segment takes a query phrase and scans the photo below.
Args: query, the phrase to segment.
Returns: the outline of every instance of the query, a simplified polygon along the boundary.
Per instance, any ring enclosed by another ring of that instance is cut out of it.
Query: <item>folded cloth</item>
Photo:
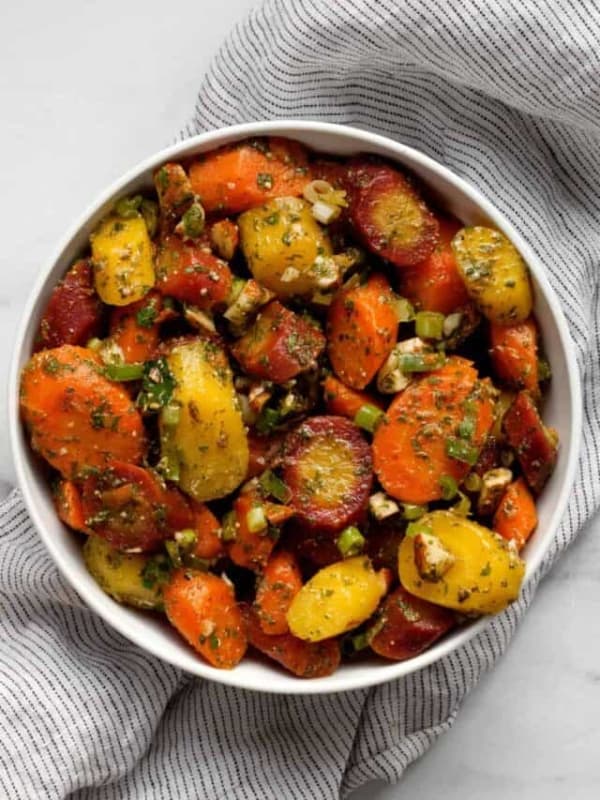
[[[600,432],[597,392],[600,388],[598,294],[600,247],[600,60],[600,7],[592,2],[517,0],[337,0],[268,0],[233,31],[220,50],[202,84],[193,118],[181,135],[236,122],[277,117],[321,119],[372,128],[427,153],[476,185],[509,217],[541,258],[568,318],[584,380],[585,422],[579,477],[567,512],[546,560],[519,600],[465,647],[419,673],[377,688],[327,697],[290,697],[244,692],[192,678],[138,650],[89,611],[61,577],[37,537],[17,491],[0,507],[0,797],[40,799],[64,798],[261,798],[337,798],[373,778],[395,781],[452,724],[462,699],[506,648],[542,577],[598,507]]]

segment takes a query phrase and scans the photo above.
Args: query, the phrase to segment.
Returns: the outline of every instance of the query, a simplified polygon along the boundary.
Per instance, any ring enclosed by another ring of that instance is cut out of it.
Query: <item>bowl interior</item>
[[[561,447],[557,467],[538,504],[539,526],[524,551],[528,577],[537,568],[550,544],[567,501],[576,464],[581,423],[580,394],[574,354],[563,314],[537,257],[512,226],[481,194],[437,163],[410,148],[368,132],[331,124],[286,121],[241,125],[196,137],[159,153],[137,167],[112,186],[82,215],[38,280],[26,308],[16,345],[9,389],[9,405],[11,437],[17,473],[26,504],[42,538],[59,567],[87,604],[129,639],[159,657],[190,673],[247,689],[291,693],[333,692],[369,686],[396,678],[426,666],[467,641],[487,624],[486,618],[449,635],[425,653],[407,662],[384,662],[377,660],[342,666],[334,675],[306,682],[282,672],[277,666],[248,656],[233,672],[219,671],[204,663],[168,625],[153,617],[119,605],[102,592],[84,567],[79,541],[56,517],[49,488],[26,442],[18,415],[18,385],[20,369],[29,356],[38,320],[54,286],[76,256],[86,247],[89,235],[116,197],[150,186],[152,171],[162,162],[201,153],[231,141],[253,135],[275,134],[297,139],[314,149],[345,156],[364,151],[385,156],[414,171],[423,181],[439,204],[467,224],[492,224],[505,233],[520,250],[531,269],[535,294],[535,310],[554,375],[544,408],[545,421],[559,432]]]

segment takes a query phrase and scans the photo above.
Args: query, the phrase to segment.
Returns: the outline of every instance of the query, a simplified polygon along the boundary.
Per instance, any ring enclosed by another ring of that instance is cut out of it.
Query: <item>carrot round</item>
[[[64,344],[83,345],[91,338],[100,334],[102,329],[104,307],[94,288],[93,268],[90,259],[81,259],[76,261],[63,278],[55,287],[45,309],[35,341],[35,350],[57,347]]]
[[[302,578],[296,558],[291,552],[281,551],[272,555],[267,563],[262,577],[258,585],[255,602],[255,607],[262,630],[268,634],[283,634],[289,631],[286,615],[292,600],[302,586]]]
[[[512,387],[529,391],[533,397],[539,397],[538,350],[538,341],[537,326],[531,317],[523,322],[507,326],[494,323],[490,323],[490,332],[491,348],[490,353],[494,370],[500,380]]]
[[[231,271],[225,262],[215,257],[206,246],[192,242],[183,241],[178,235],[170,235],[162,239],[156,255],[156,287],[160,293],[194,305],[203,310],[210,310],[218,306],[224,306],[230,293],[233,279]]]
[[[316,364],[318,357],[325,347],[325,339],[319,327],[287,308],[277,300],[274,300],[261,311],[248,331],[231,346],[231,352],[248,375],[279,383],[286,382]]]
[[[439,218],[439,241],[432,253],[423,261],[402,272],[402,294],[421,310],[433,311],[447,314],[469,303],[469,297],[459,272],[451,245],[452,238],[462,226],[456,220]]]
[[[324,396],[327,412],[333,415],[343,416],[353,420],[360,408],[367,404],[383,409],[381,402],[370,394],[349,388],[341,381],[332,375],[328,375],[323,384]]]
[[[223,544],[220,537],[221,526],[219,520],[206,505],[194,502],[192,506],[192,510],[194,521],[193,528],[197,537],[197,541],[194,550],[194,555],[202,559],[212,559],[222,555],[224,551]]]
[[[177,489],[167,488],[153,471],[135,465],[115,461],[110,463],[108,469],[90,475],[81,483],[82,503],[86,524],[93,533],[105,539],[113,546],[121,550],[142,552],[155,550],[168,538],[176,532],[193,526],[193,518],[189,503]]]
[[[269,535],[269,531],[267,526],[257,531],[251,531],[248,522],[248,515],[254,508],[265,506],[259,496],[252,493],[246,493],[238,496],[233,505],[236,517],[236,535],[234,540],[229,544],[228,553],[231,560],[238,565],[259,572],[263,570],[276,543],[275,539]]]
[[[368,249],[400,268],[406,268],[422,261],[430,255],[436,245],[438,236],[438,221],[424,203],[412,181],[397,169],[387,164],[359,157],[348,164],[347,182],[350,186],[349,198],[350,204],[349,215],[356,233]]]
[[[158,169],[154,176],[154,182],[160,205],[162,227],[164,232],[172,229],[192,203],[194,198],[190,181],[184,169],[180,164],[171,162],[165,164]]]
[[[237,665],[244,655],[247,647],[247,641],[241,612],[236,602],[232,586],[220,577],[207,572],[197,572],[179,568],[173,573],[169,582],[163,590],[165,612],[170,622],[195,650],[201,654],[211,665],[223,669],[230,669]]]
[[[307,419],[286,437],[283,479],[291,494],[289,503],[303,524],[305,535],[311,530],[333,533],[364,520],[372,484],[372,462],[369,444],[358,427],[343,417],[335,416],[315,416]]]
[[[493,529],[505,539],[515,541],[519,550],[524,546],[537,525],[537,515],[535,502],[524,479],[520,477],[509,485],[505,491],[493,519]]]
[[[386,658],[399,661],[414,657],[428,648],[456,624],[455,614],[448,609],[411,595],[403,587],[399,586],[385,598],[382,604],[374,627],[376,631],[369,644],[374,652]]]
[[[68,345],[34,354],[22,372],[20,402],[23,418],[31,433],[32,447],[66,478],[74,478],[92,468],[104,468],[112,459],[139,464],[146,451],[146,437],[141,416],[124,388],[104,377],[100,360],[89,349]]]
[[[188,172],[192,188],[207,212],[237,213],[262,204],[269,198],[301,195],[306,184],[311,180],[305,150],[300,144],[280,138],[258,139],[219,149],[192,163]]]
[[[329,639],[319,642],[310,642],[302,640],[289,633],[274,635],[266,634],[260,624],[258,616],[254,610],[246,606],[243,610],[247,628],[249,643],[265,655],[279,663],[293,674],[303,678],[312,678],[323,677],[331,674],[338,668],[341,658],[340,645],[336,639]]]
[[[159,330],[160,314],[162,307],[162,297],[158,292],[152,291],[141,300],[130,305],[114,307],[111,314],[109,330],[111,339],[121,350],[125,363],[142,362],[151,359],[154,355],[159,343]]]
[[[363,286],[339,290],[329,308],[327,330],[329,343],[328,352],[335,374],[352,389],[363,389],[373,378],[388,356],[396,342],[398,327],[398,317],[393,305],[393,293],[385,276],[380,273],[374,273]]]
[[[459,357],[452,357],[443,367],[416,381],[396,397],[387,411],[386,417],[376,430],[373,441],[374,470],[382,485],[390,495],[406,503],[422,504],[442,498],[441,478],[448,475],[460,483],[477,459],[479,451],[493,422],[493,407],[488,382],[480,380],[471,362]]]
[[[85,523],[85,515],[82,502],[80,490],[74,482],[69,480],[61,480],[58,485],[54,498],[55,504],[59,518],[67,525],[75,530],[87,533],[90,532]]]
[[[534,400],[528,392],[520,390],[502,420],[502,430],[509,446],[514,449],[527,483],[533,490],[535,494],[539,494],[555,468],[558,452],[558,440],[555,432],[545,425]]]

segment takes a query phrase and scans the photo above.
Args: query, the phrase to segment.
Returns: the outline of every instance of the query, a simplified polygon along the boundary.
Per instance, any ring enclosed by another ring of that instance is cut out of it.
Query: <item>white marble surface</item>
[[[0,51],[2,182],[2,246],[0,253],[0,386],[5,386],[14,328],[35,275],[74,216],[109,182],[131,165],[170,141],[189,114],[200,75],[225,32],[256,0],[182,0],[170,4],[153,0],[54,0],[7,0],[2,7],[3,46]],[[446,800],[514,800],[591,800],[600,794],[600,526],[598,521],[587,530],[542,586],[537,598],[505,658],[469,697],[453,729],[434,746],[428,755],[410,769],[398,787],[372,785],[354,795],[353,800],[429,800],[443,795]],[[4,389],[0,397],[0,482],[14,480],[6,432]]]

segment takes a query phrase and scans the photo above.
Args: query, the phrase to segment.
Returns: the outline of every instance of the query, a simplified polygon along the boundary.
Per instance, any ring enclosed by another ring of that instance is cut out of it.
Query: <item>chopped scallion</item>
[[[464,481],[464,486],[468,491],[473,492],[477,492],[480,490],[482,483],[481,478],[476,472],[472,472],[467,475]]]
[[[103,341],[100,339],[96,337],[89,339],[86,345],[87,348],[92,350],[95,352],[99,352],[103,345]]]
[[[266,470],[259,479],[259,484],[265,493],[272,496],[282,503],[288,502],[290,498],[290,491],[286,484],[275,473],[270,470]]]
[[[369,637],[367,631],[357,634],[351,638],[352,648],[356,652],[366,649],[369,645]]]
[[[138,216],[143,199],[141,195],[136,195],[134,196],[121,198],[115,205],[114,210],[117,215],[123,218],[128,219]]]
[[[256,422],[256,429],[261,433],[269,433],[278,425],[281,420],[281,416],[278,410],[266,407],[262,409],[262,410]]]
[[[268,521],[263,507],[259,505],[256,505],[248,511],[246,515],[246,524],[250,533],[258,533],[262,531],[266,531],[268,527]]]
[[[375,406],[370,404],[363,404],[354,417],[354,423],[359,427],[367,431],[372,433],[380,422],[384,415],[383,411]]]
[[[479,454],[479,450],[478,448],[459,438],[451,438],[446,441],[446,451],[447,455],[454,459],[473,466],[477,461]]]
[[[168,404],[163,408],[161,416],[161,422],[165,425],[169,427],[175,426],[179,423],[180,419],[180,406],[173,404]]]
[[[165,548],[170,559],[174,567],[178,568],[182,566],[182,560],[180,551],[178,546],[176,542],[172,540],[165,541]]]
[[[237,537],[237,517],[235,511],[229,511],[224,515],[222,522],[222,530],[221,537],[222,541],[227,542],[234,541]]]
[[[232,305],[238,298],[242,292],[247,282],[243,279],[238,277],[234,277],[229,295],[227,301],[228,306]]]
[[[443,335],[445,338],[449,338],[459,329],[462,322],[463,314],[459,312],[454,312],[445,317],[443,325]]]
[[[173,450],[165,452],[157,466],[157,468],[166,479],[176,482],[179,480],[180,474],[180,464],[176,454]]]
[[[457,431],[460,438],[467,440],[472,439],[475,432],[475,420],[471,417],[467,417],[459,423]]]
[[[459,499],[457,503],[452,507],[452,511],[458,515],[463,516],[468,516],[471,511],[471,502],[469,498],[463,493],[459,491],[458,494]]]
[[[406,529],[406,537],[413,538],[420,534],[430,535],[432,534],[432,530],[430,525],[421,521],[414,521],[410,522]]]
[[[428,511],[428,507],[425,505],[420,505],[404,503],[402,506],[402,517],[407,520],[416,520],[423,516]]]
[[[400,296],[395,296],[391,302],[400,323],[406,323],[412,321],[415,317],[415,312],[413,306],[408,299]]]
[[[202,234],[205,224],[205,213],[201,204],[196,201],[190,206],[182,216],[180,225],[177,226],[176,232],[180,232],[180,228],[184,236],[192,239],[197,238]]]
[[[189,528],[176,532],[174,535],[175,540],[180,549],[189,550],[195,546],[197,542],[197,534],[193,529]]]
[[[458,491],[458,486],[456,480],[452,476],[448,475],[444,475],[439,479],[439,483],[442,493],[442,498],[445,500],[449,500],[453,499],[456,495]]]
[[[325,225],[329,224],[340,216],[340,208],[325,202],[319,200],[312,205],[312,213],[316,220],[322,224]]]
[[[402,372],[407,373],[432,371],[439,368],[444,365],[446,358],[443,353],[423,353],[419,354],[409,353],[399,353],[398,358],[399,366]]]
[[[424,339],[433,339],[438,340],[443,338],[444,315],[440,313],[431,311],[419,311],[415,317],[415,329],[418,337]]]
[[[132,363],[128,364],[124,363],[112,363],[105,366],[104,373],[110,380],[119,381],[128,381],[141,379],[144,373],[144,363]]]
[[[360,554],[363,550],[365,543],[365,539],[358,528],[354,526],[347,526],[341,533],[336,542],[338,548],[343,557],[350,557]]]

